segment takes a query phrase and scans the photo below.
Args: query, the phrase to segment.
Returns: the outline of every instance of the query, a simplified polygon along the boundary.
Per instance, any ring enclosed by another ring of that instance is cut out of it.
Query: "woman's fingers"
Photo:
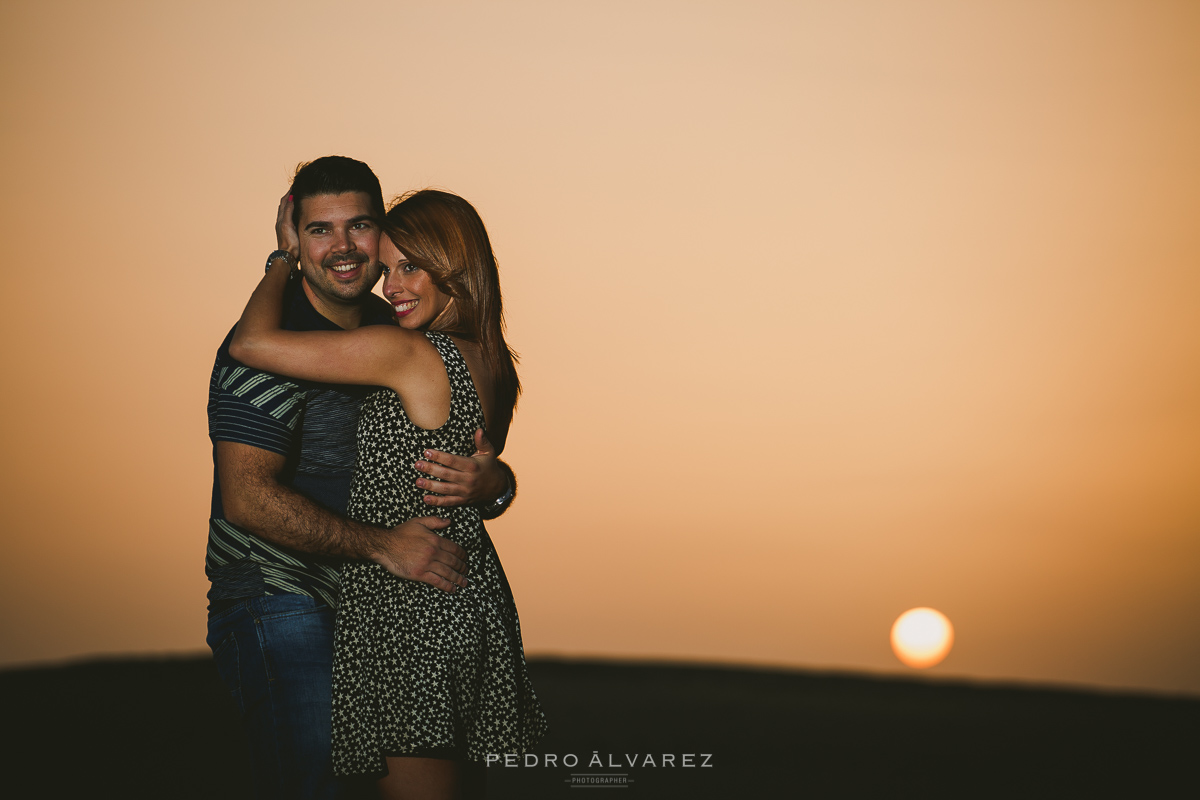
[[[284,222],[286,218],[290,195],[284,195],[280,201],[277,210],[276,226],[277,236],[277,243],[282,244],[282,239],[281,230],[284,226]]]
[[[277,248],[289,251],[295,259],[299,257],[299,237],[293,221],[294,201],[293,195],[289,194],[282,197],[278,208],[276,222]]]

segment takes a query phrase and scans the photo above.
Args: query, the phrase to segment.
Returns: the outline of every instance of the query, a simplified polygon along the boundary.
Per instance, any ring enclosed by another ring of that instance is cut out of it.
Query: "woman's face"
[[[388,236],[384,235],[380,237],[379,255],[383,265],[384,281],[383,292],[386,299],[392,303],[399,324],[406,329],[425,330],[442,313],[451,301],[450,297],[437,288],[426,272],[410,264],[405,256],[394,244]]]

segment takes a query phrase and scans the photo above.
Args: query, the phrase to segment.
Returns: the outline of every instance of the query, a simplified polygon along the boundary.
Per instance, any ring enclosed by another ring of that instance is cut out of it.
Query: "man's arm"
[[[216,446],[217,468],[225,519],[272,542],[298,551],[325,556],[370,560],[382,565],[398,577],[425,582],[449,592],[466,585],[466,552],[453,542],[432,532],[448,525],[448,521],[433,517],[410,520],[390,530],[349,520],[332,512],[279,482],[278,477],[285,467],[286,457],[268,450],[237,442],[217,441]]]

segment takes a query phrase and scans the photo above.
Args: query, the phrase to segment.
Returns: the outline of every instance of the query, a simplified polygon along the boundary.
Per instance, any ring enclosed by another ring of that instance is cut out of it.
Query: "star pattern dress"
[[[399,579],[373,563],[349,562],[343,567],[334,644],[332,742],[335,773],[341,776],[386,774],[385,756],[418,755],[483,760],[487,754],[521,753],[531,748],[548,729],[526,669],[517,612],[507,580],[477,507],[439,509],[425,504],[414,480],[423,476],[413,466],[427,448],[465,455],[474,451],[473,432],[484,425],[482,411],[467,365],[449,335],[427,332],[446,366],[451,388],[450,418],[439,429],[422,429],[410,422],[398,396],[388,388],[374,393],[363,403],[358,434],[358,454],[347,513],[354,519],[390,527],[415,517],[437,514],[453,522],[441,532],[469,552],[468,586],[451,594],[421,582]]]

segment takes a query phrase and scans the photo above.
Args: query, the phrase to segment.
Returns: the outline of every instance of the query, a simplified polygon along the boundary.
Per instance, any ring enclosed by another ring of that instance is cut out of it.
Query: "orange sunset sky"
[[[262,272],[277,203],[297,162],[336,152],[368,161],[390,194],[430,185],[461,193],[484,214],[500,260],[512,345],[521,353],[524,394],[505,454],[522,481],[516,506],[491,528],[514,588],[530,654],[654,658],[903,673],[887,642],[890,625],[908,607],[934,606],[955,623],[956,647],[932,675],[1200,693],[1200,4],[1149,0],[701,2],[6,2],[0,5],[2,219],[6,221],[0,530],[0,666],[92,656],[198,652],[205,647],[205,533],[212,469],[205,410],[213,354]]]

